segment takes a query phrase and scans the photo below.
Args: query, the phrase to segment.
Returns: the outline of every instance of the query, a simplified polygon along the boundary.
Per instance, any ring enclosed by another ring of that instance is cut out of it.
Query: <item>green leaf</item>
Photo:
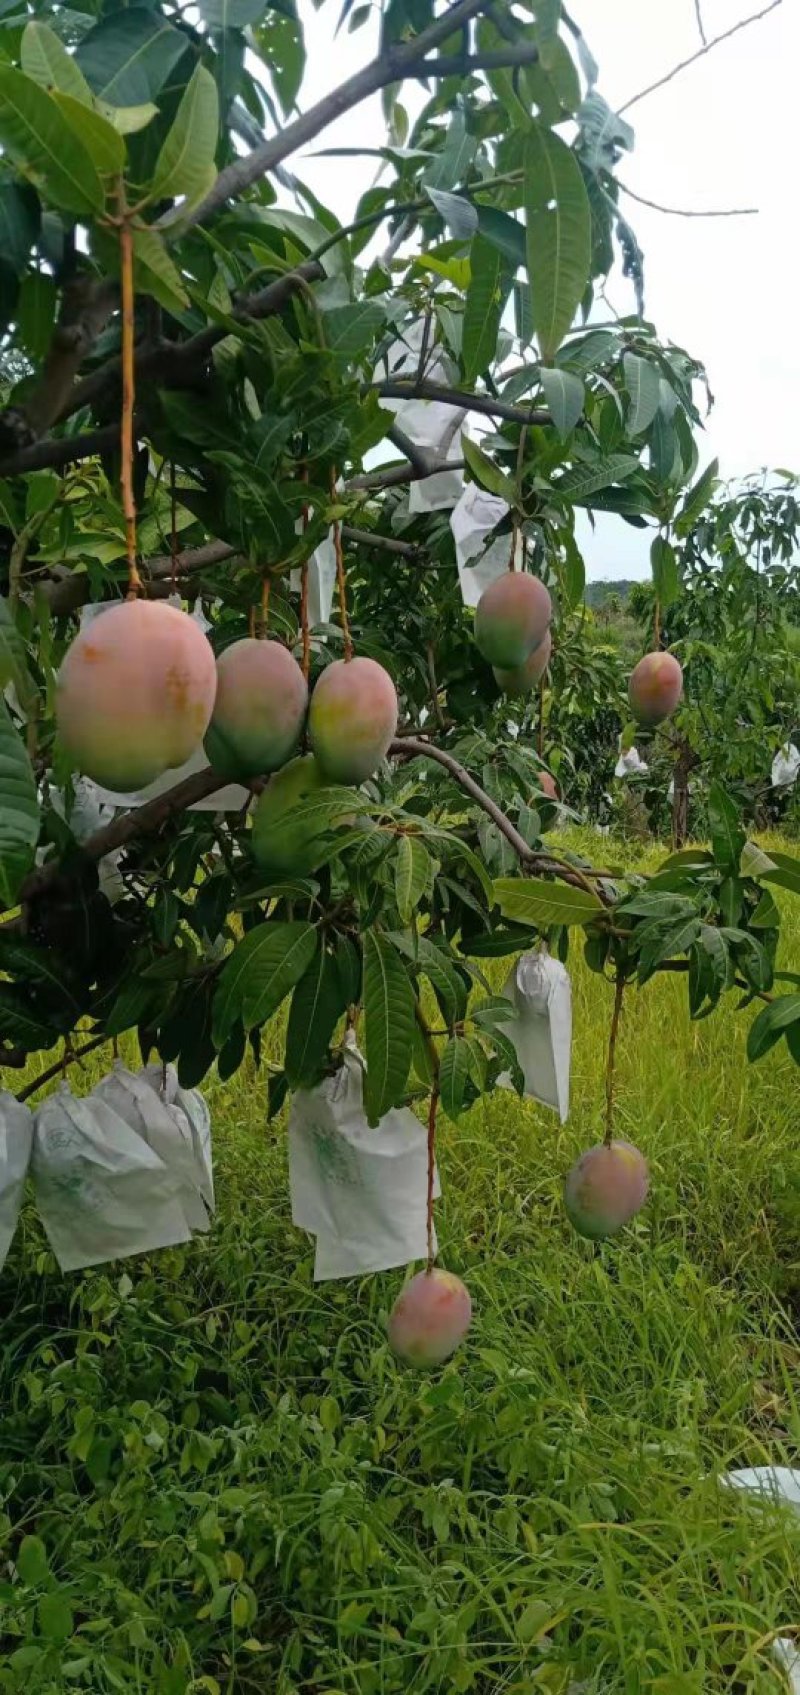
[[[455,188],[463,179],[477,152],[477,139],[467,132],[465,117],[458,109],[452,116],[444,146],[436,158],[426,169],[422,180],[424,186],[447,191]]]
[[[145,128],[158,114],[158,107],[151,102],[132,106],[117,106],[98,99],[97,108],[101,116],[122,136],[138,132]]]
[[[358,302],[330,309],[324,316],[325,337],[327,346],[338,362],[345,364],[364,358],[372,346],[385,321],[385,312],[383,307],[375,301],[363,300]]]
[[[28,77],[0,60],[0,142],[19,170],[42,184],[45,195],[56,205],[70,211],[84,213],[103,210],[105,197],[103,185],[88,151],[71,129],[54,99]]]
[[[463,321],[462,351],[465,377],[470,384],[493,363],[496,355],[499,328],[509,284],[507,265],[497,248],[479,234],[472,240],[471,255],[471,277],[466,299]]]
[[[309,966],[316,950],[317,932],[313,925],[300,921],[287,923],[267,922],[250,931],[237,945],[225,963],[214,997],[212,1032],[214,1043],[218,1049],[223,1046],[236,1020],[241,1017],[247,1029],[263,1023],[275,1011]]]
[[[570,327],[587,285],[591,262],[591,211],[583,176],[576,156],[557,135],[533,122],[525,144],[525,172],[524,193],[528,276],[530,281],[534,324],[543,360],[550,362]]]
[[[280,11],[276,7],[269,10],[256,31],[256,39],[263,59],[268,69],[284,114],[288,115],[295,106],[302,82],[306,59],[302,24],[296,14]]]
[[[151,196],[156,199],[188,197],[207,190],[219,135],[219,101],[217,87],[213,76],[202,64],[198,64],[184,92],[175,117],[159,154],[150,190]]]
[[[677,437],[673,425],[661,411],[657,411],[653,422],[650,439],[650,462],[653,475],[662,483],[671,481],[673,477],[677,445]]]
[[[561,884],[540,878],[517,878],[496,879],[494,885],[495,900],[504,917],[542,929],[555,925],[585,925],[604,912],[604,905],[594,893],[566,884]]]
[[[650,361],[632,352],[626,352],[623,357],[623,368],[626,386],[630,397],[630,404],[626,421],[628,434],[634,436],[644,433],[653,421],[660,404],[660,379],[658,367]]]
[[[170,311],[179,312],[189,305],[181,275],[168,253],[161,237],[153,229],[135,228],[133,232],[134,267],[135,281],[138,289],[151,295]]]
[[[751,1062],[760,1059],[773,1047],[788,1028],[800,1022],[800,994],[778,997],[765,1007],[754,1020],[748,1033],[747,1046],[747,1057]]]
[[[708,814],[714,860],[725,872],[735,873],[738,869],[746,838],[740,822],[738,808],[719,782],[715,781],[711,786],[708,797]]]
[[[103,114],[69,94],[58,92],[53,97],[73,131],[87,148],[97,169],[102,173],[118,175],[124,172],[126,157],[124,138]]]
[[[428,187],[427,192],[429,198],[448,228],[451,236],[457,241],[470,241],[478,228],[478,219],[477,212],[472,202],[459,195],[444,190]]]
[[[4,982],[0,982],[0,1036],[30,1052],[52,1048],[56,1034],[64,1029],[64,1021],[61,1017],[51,1024],[45,1023],[32,1006],[29,1001]]]
[[[419,837],[404,835],[399,839],[395,861],[395,894],[399,914],[403,923],[409,923],[428,884],[431,868],[430,855]]]
[[[704,509],[711,498],[718,475],[719,465],[715,458],[704,471],[695,484],[685,497],[681,511],[676,521],[675,528],[678,535],[682,537],[689,533],[696,519]]]
[[[655,594],[660,604],[662,611],[674,603],[678,596],[680,587],[677,557],[674,549],[664,537],[658,535],[652,542],[650,552],[652,574]]]
[[[485,239],[494,246],[513,269],[514,275],[526,262],[526,252],[525,231],[522,224],[498,208],[482,204],[477,206],[478,230]]]
[[[15,1558],[15,1564],[19,1578],[25,1585],[38,1586],[47,1581],[49,1574],[47,1551],[44,1543],[40,1537],[33,1535],[23,1537]]]
[[[363,937],[363,990],[366,1067],[364,1101],[368,1122],[374,1128],[386,1112],[403,1096],[412,1060],[415,1007],[414,994],[405,966],[389,940],[371,929]]]
[[[778,928],[780,923],[780,915],[779,910],[769,890],[765,889],[749,920],[751,929],[765,929]]]
[[[69,53],[53,30],[48,25],[32,20],[23,31],[20,51],[22,71],[43,88],[68,94],[77,100],[90,105],[92,98],[91,90],[74,56]]]
[[[74,1627],[74,1618],[72,1609],[64,1595],[56,1591],[42,1596],[37,1609],[40,1633],[51,1641],[64,1643],[71,1637]]]
[[[264,0],[199,0],[198,8],[201,19],[211,29],[222,31],[229,29],[240,29],[258,22],[263,16],[265,8]]]
[[[56,286],[52,277],[43,272],[32,271],[23,279],[20,289],[17,308],[17,328],[19,341],[36,363],[43,358],[49,347],[55,318],[57,298]]]
[[[605,458],[598,457],[596,464],[578,464],[565,473],[555,486],[560,494],[566,494],[574,504],[591,503],[591,496],[611,485],[625,481],[640,469],[638,460],[624,454],[612,454]]]
[[[512,506],[516,503],[516,489],[514,484],[470,438],[465,435],[462,438],[462,451],[467,466],[474,480],[483,488],[503,498]]]
[[[473,1104],[470,1098],[470,1063],[469,1042],[462,1036],[452,1036],[441,1054],[439,1073],[439,1088],[442,1108],[451,1120],[456,1122],[467,1106]]]
[[[0,900],[7,909],[15,904],[21,883],[32,867],[39,833],[39,810],[35,778],[27,752],[14,727],[5,702],[0,699]]]
[[[320,944],[310,965],[295,987],[288,1020],[285,1055],[285,1072],[290,1087],[309,1086],[317,1080],[337,1023],[347,1009],[347,999],[343,991],[342,979],[333,956]]]
[[[584,384],[579,377],[572,373],[556,367],[543,367],[539,374],[547,405],[558,433],[564,439],[572,432],[582,413],[585,400]]]
[[[188,38],[157,14],[143,6],[115,7],[112,12],[85,35],[76,52],[76,60],[94,93],[110,104],[119,108],[144,106],[154,101],[177,62],[187,50]]]
[[[0,252],[4,264],[13,268],[18,273],[25,269],[29,256],[40,230],[40,210],[38,198],[33,189],[25,183],[7,181],[0,183]]]

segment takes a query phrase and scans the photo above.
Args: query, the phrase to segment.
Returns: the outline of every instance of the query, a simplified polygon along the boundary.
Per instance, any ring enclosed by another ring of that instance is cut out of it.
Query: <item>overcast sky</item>
[[[723,475],[733,476],[767,465],[800,469],[800,428],[795,413],[800,386],[800,346],[795,325],[800,238],[798,234],[797,66],[800,62],[800,0],[784,0],[772,13],[725,42],[626,113],[636,132],[635,151],[619,170],[622,180],[638,193],[663,204],[686,209],[758,207],[758,216],[704,219],[666,216],[628,200],[625,207],[646,255],[646,311],[661,333],[705,362],[715,402],[700,440],[701,464],[718,454]],[[600,65],[599,90],[616,108],[701,46],[694,0],[572,0],[571,9]],[[368,58],[375,38],[372,27],[334,39],[339,0],[330,0],[318,14],[302,0],[310,62],[301,101],[308,106],[338,83]],[[591,576],[647,575],[648,535],[607,516],[592,534],[582,535]],[[290,162],[344,220],[373,176],[374,162],[314,159]],[[378,100],[341,119],[315,146],[379,145],[384,133]],[[708,39],[768,3],[760,0],[700,0]],[[619,312],[634,310],[630,285],[615,274],[607,292]]]

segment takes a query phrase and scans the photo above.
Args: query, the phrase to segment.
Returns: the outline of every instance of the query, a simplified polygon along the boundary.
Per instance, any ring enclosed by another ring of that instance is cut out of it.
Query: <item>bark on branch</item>
[[[63,288],[59,315],[38,381],[23,403],[0,410],[0,454],[30,448],[59,417],[72,389],[77,372],[110,318],[117,300],[117,285],[109,280],[99,281],[82,272],[68,281]]]

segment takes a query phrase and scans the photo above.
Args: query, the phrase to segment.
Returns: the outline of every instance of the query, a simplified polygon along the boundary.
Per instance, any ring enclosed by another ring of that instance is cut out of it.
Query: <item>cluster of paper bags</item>
[[[214,1206],[210,1120],[206,1103],[199,1091],[181,1089],[173,1067],[150,1066],[135,1075],[119,1061],[88,1097],[77,1098],[64,1083],[33,1112],[7,1092],[0,1092],[0,1268],[5,1261],[18,1220],[27,1177],[31,1175],[36,1208],[61,1271],[70,1271],[189,1241],[193,1233],[208,1230]]]

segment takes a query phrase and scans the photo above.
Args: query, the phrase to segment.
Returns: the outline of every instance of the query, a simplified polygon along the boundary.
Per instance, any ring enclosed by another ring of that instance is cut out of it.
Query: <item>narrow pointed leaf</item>
[[[582,415],[585,399],[584,383],[575,374],[556,367],[543,367],[540,376],[546,402],[556,428],[562,439],[569,435]]]
[[[45,194],[55,205],[76,213],[86,213],[103,209],[105,197],[103,185],[88,150],[74,133],[54,99],[35,82],[6,63],[0,62],[0,143],[20,171],[42,185]]]
[[[623,357],[623,369],[630,400],[626,424],[628,434],[635,437],[648,429],[658,411],[660,402],[660,380],[658,367],[650,361],[632,352],[626,352]]]
[[[14,726],[4,701],[0,698],[0,901],[5,909],[15,904],[22,881],[32,867],[39,831],[39,810],[35,779],[28,754]]]
[[[45,89],[65,93],[87,104],[91,104],[92,92],[74,56],[69,53],[53,30],[46,24],[32,20],[23,31],[20,54],[22,69],[25,74]]]
[[[159,155],[152,183],[152,196],[157,199],[192,195],[207,184],[210,167],[213,163],[219,134],[219,100],[216,84],[212,75],[203,65],[198,64],[184,92],[176,115]]]
[[[428,883],[431,864],[430,856],[421,839],[411,836],[402,836],[399,841],[395,863],[395,890],[398,912],[403,923],[408,923],[416,910]]]
[[[591,267],[591,210],[583,177],[575,153],[554,133],[533,122],[526,142],[524,196],[526,215],[527,268],[531,289],[533,320],[543,359],[550,362],[570,327],[585,291]]]
[[[595,894],[587,890],[538,878],[504,878],[495,880],[494,888],[496,901],[504,917],[539,928],[546,928],[556,924],[567,925],[582,925],[590,922],[604,912],[603,904]]]
[[[508,268],[500,252],[484,237],[479,234],[473,239],[471,250],[471,277],[466,299],[463,323],[462,352],[466,380],[471,384],[494,361],[502,313],[509,286]]]
[[[311,963],[316,947],[316,931],[314,926],[304,922],[282,923],[268,922],[249,932],[237,946],[225,964],[215,993],[212,1026],[214,1043],[219,1048],[223,1046],[237,1018],[241,1017],[247,1029],[266,1021],[277,1008]]]
[[[319,946],[313,959],[295,987],[289,1015],[286,1042],[285,1069],[289,1087],[308,1086],[316,1081],[337,1023],[347,1009],[347,1000],[335,958],[323,946]]]
[[[401,1097],[405,1088],[412,1060],[415,1017],[413,989],[400,956],[387,938],[371,930],[364,935],[363,991],[366,1063],[364,1098],[368,1122],[375,1127],[381,1118]]]

